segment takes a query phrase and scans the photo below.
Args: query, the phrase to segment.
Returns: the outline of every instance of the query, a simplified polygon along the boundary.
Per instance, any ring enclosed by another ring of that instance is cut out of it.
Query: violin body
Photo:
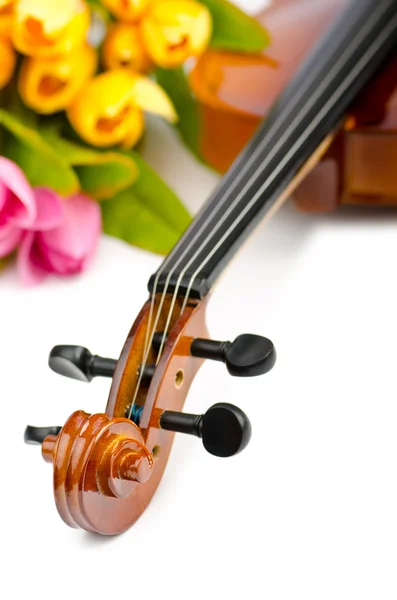
[[[191,76],[192,87],[200,103],[201,132],[201,151],[207,161],[222,172],[227,170],[253,134],[297,69],[330,24],[348,4],[348,0],[277,0],[257,18],[270,32],[271,44],[263,56],[238,55],[225,52],[209,51],[199,61]],[[351,205],[397,207],[397,179],[395,175],[395,166],[397,158],[397,54],[375,77],[350,108],[345,120],[324,154],[321,161],[295,190],[293,198],[300,209],[310,212],[326,212],[334,210],[340,205]]]

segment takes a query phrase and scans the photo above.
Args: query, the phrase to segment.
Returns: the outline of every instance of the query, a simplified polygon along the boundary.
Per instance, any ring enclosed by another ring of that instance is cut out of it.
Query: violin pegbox
[[[159,295],[146,303],[131,330],[118,360],[98,357],[82,346],[57,346],[50,352],[49,365],[56,373],[89,383],[96,376],[112,377],[112,385],[105,413],[90,415],[82,411],[75,412],[62,428],[26,428],[25,441],[42,444],[43,458],[54,466],[54,493],[58,512],[68,525],[105,534],[115,534],[127,530],[142,513],[156,490],[166,466],[175,431],[201,438],[204,448],[215,456],[230,457],[243,450],[250,441],[251,425],[244,411],[230,404],[217,403],[203,415],[185,414],[182,410],[189,389],[205,358],[223,361],[232,375],[247,376],[267,373],[275,363],[275,351],[271,342],[258,336],[240,336],[234,343],[209,341],[205,323],[206,301],[192,301],[182,308],[182,301]]]

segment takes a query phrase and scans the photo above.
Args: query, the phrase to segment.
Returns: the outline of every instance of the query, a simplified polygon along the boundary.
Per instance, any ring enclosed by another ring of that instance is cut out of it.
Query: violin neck
[[[251,141],[242,152],[223,179],[215,192],[150,281],[149,288],[152,293],[165,292],[192,298],[204,297],[228,262],[264,215],[271,215],[299,182],[301,177],[331,133],[337,128],[357,94],[364,88],[397,46],[397,0],[359,0],[351,3],[313,52],[282,95]]]

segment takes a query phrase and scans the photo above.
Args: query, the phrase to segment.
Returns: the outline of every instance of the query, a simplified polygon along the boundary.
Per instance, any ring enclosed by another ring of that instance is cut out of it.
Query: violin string
[[[244,172],[240,173],[240,177],[235,178],[234,182],[220,201],[208,218],[174,266],[173,271],[170,272],[165,283],[164,289],[167,290],[173,273],[197,239],[201,235],[215,215],[223,206],[231,193],[242,179],[244,173],[256,159],[263,149],[264,145],[269,143],[272,138],[270,134],[276,131],[280,123],[277,121],[274,125],[272,130],[269,130],[268,135],[261,142],[258,147],[244,166]],[[257,178],[258,171],[262,171],[271,161],[278,149],[290,132],[288,129],[282,138],[279,139],[278,143],[267,156],[267,160],[261,164],[259,168],[249,180],[235,200],[236,205]],[[156,365],[159,361],[164,347],[176,301],[177,293],[179,289],[181,281],[192,261],[190,261],[188,265],[184,270],[182,277],[178,279],[171,304],[165,328],[163,334],[159,350]],[[377,10],[373,14],[374,19],[365,25],[359,35],[353,40],[353,44],[349,48],[349,54],[346,63],[353,53],[356,47],[361,41],[363,36],[367,33],[367,29],[371,27],[376,22]],[[294,102],[290,103],[283,115],[282,123],[290,113],[292,109],[300,99],[305,90],[305,86],[302,86],[298,95],[294,97]],[[185,301],[182,307],[181,315],[186,307],[187,300],[185,296]],[[314,69],[312,73],[313,80],[318,74]],[[339,61],[334,66],[330,73],[334,71]],[[312,81],[307,84],[308,89],[312,85]],[[384,12],[380,10],[382,17]],[[217,228],[211,234],[216,232]],[[340,58],[344,59],[345,55]]]
[[[146,329],[143,356],[146,356],[146,353],[148,353],[149,341],[149,336],[150,326],[154,310],[155,296],[153,294],[150,303],[150,308],[149,312],[148,323]],[[132,412],[134,407],[140,386],[143,376],[143,369],[142,366],[139,372],[138,378],[133,398],[129,411],[128,418],[131,419]]]
[[[149,333],[153,316],[155,300],[155,294],[153,291],[150,306],[148,324],[146,330],[145,342],[144,346],[143,357],[133,398],[128,414],[128,418],[131,419],[132,414],[136,401],[147,363],[151,347],[159,320],[166,295],[165,293],[162,294],[160,303],[152,330],[149,337]]]
[[[306,87],[310,88],[313,82],[311,78],[305,81],[306,85],[300,88],[281,116],[275,123],[253,153],[242,167],[239,177],[235,177],[215,208],[198,230],[169,273],[165,282],[161,299],[153,327],[149,335],[154,309],[155,299],[160,278],[166,267],[172,259],[177,249],[176,247],[165,260],[156,275],[153,287],[147,330],[144,347],[144,358],[129,415],[130,419],[137,396],[148,357],[169,285],[173,274],[183,259],[214,217],[222,208],[246,172],[263,150],[264,146],[272,140],[275,134],[306,91]],[[179,277],[174,293],[158,356],[157,363],[161,356],[175,304],[181,278]],[[266,164],[266,159],[265,164],[261,164],[259,168],[250,179],[242,191],[242,195],[256,179],[258,171],[262,171]],[[221,182],[220,189],[228,183],[228,179],[233,176],[233,167]],[[353,44],[349,47],[349,51],[354,50],[357,43],[362,40],[360,35],[353,40]],[[267,162],[270,162],[278,148],[277,144],[267,156]],[[193,232],[190,227],[182,237],[180,242]],[[361,35],[371,25],[369,21],[361,31]],[[318,74],[314,68],[312,72],[313,81]],[[182,312],[186,308],[187,296],[185,296]],[[376,17],[379,11],[375,10],[372,16]],[[206,206],[199,212],[204,214]],[[238,195],[235,204],[241,199]],[[183,275],[187,272],[185,268]],[[350,58],[349,54],[346,60]],[[217,228],[211,234],[216,232]],[[331,71],[335,71],[335,67]]]
[[[175,305],[177,294],[179,290],[180,283],[188,267],[186,267],[183,274],[178,280],[174,293],[168,316],[166,326],[164,330],[156,364],[157,364],[161,357],[168,331]],[[169,274],[163,290],[163,294],[162,301],[158,310],[156,321],[153,328],[151,335],[149,336],[151,340],[145,354],[145,359],[147,359],[154,334],[155,333],[159,318],[162,309],[164,297],[167,291],[173,272],[172,270]],[[187,302],[190,292],[192,286],[196,276],[196,272],[192,279],[182,307],[182,313],[186,307]],[[184,257],[187,252],[194,243],[195,240],[192,240],[185,252],[180,258],[178,262],[174,266],[174,272],[177,267],[179,263]],[[166,265],[163,263],[163,268],[157,275],[157,280],[155,283],[155,289],[157,289],[157,286],[160,275]],[[197,235],[196,233],[196,239],[201,233],[201,231],[205,229],[207,223],[206,222]],[[355,39],[355,43],[361,41],[361,36],[359,36]],[[223,204],[226,198],[224,197],[218,206],[218,210],[221,204]],[[256,172],[253,177],[248,184],[249,185],[254,177],[254,180],[256,177]],[[262,170],[264,167],[263,163],[259,169]],[[250,162],[254,161],[254,156],[252,156]],[[214,213],[210,215],[210,219],[216,214]],[[354,44],[351,45],[350,50],[356,45]],[[364,29],[365,31],[370,24],[370,22]],[[267,139],[262,141],[262,143],[266,141],[266,142],[270,141]],[[215,233],[218,228],[210,233]],[[373,14],[374,17],[376,15],[376,11]],[[256,152],[257,154],[259,151],[259,147]],[[143,374],[143,368],[140,373]],[[270,158],[268,155],[268,161]],[[143,362],[146,363],[146,360]],[[373,19],[374,21],[377,19]],[[232,191],[231,189],[228,191]],[[239,201],[239,197],[237,201]],[[246,166],[247,169],[247,163]]]
[[[242,165],[238,175],[234,177],[234,172],[240,165],[235,163],[222,178],[219,184],[215,189],[214,194],[221,193],[222,188],[226,188],[224,194],[220,197],[219,202],[210,215],[208,220],[200,227],[200,230],[195,237],[189,242],[189,246],[186,251],[193,245],[197,238],[203,231],[213,217],[217,214],[224,204],[229,198],[236,187],[240,182],[247,171],[255,161],[265,147],[274,137],[272,134],[276,134],[281,126],[301,99],[303,95],[313,83],[315,78],[319,75],[318,69],[323,67],[316,65],[310,75],[312,79],[308,78],[300,88],[298,88],[297,92],[266,134],[266,138],[262,139],[258,146]],[[174,256],[180,245],[187,237],[191,235],[194,228],[195,223],[193,223],[184,233],[179,240],[177,244],[163,262],[158,273],[153,287],[157,289],[159,279],[165,268]],[[198,221],[207,208],[205,203],[196,216],[195,220],[199,225]],[[353,24],[357,25],[361,17]],[[378,13],[374,10],[373,17]],[[229,179],[232,180],[229,186]]]
[[[308,102],[294,120],[290,126],[279,140],[260,167],[252,176],[246,185],[218,222],[216,226],[191,258],[180,274],[177,280],[171,305],[158,356],[159,359],[164,346],[173,312],[180,285],[187,271],[214,235],[219,229],[238,204],[251,184],[257,180],[258,172],[262,172],[264,168],[268,165],[275,154],[289,136],[293,130],[296,122],[307,113],[311,110],[312,106]],[[223,237],[221,242],[217,244],[192,276],[182,305],[181,314],[184,312],[190,293],[191,289],[198,274],[211,258],[234,229],[244,217],[256,201],[269,186],[285,165],[280,162],[278,170],[276,169],[246,207],[238,220],[231,227]],[[315,94],[311,98],[311,102],[314,107],[315,102],[321,95],[328,84],[332,82],[333,75],[336,70],[336,76],[339,71],[339,63],[342,62],[341,70],[352,55],[359,43],[364,39],[367,31],[377,23],[376,18],[365,26],[349,48],[350,51],[347,58],[343,55],[317,89]],[[307,130],[302,142],[302,144],[311,132]],[[288,159],[295,153],[290,151]],[[386,12],[382,11],[381,16]],[[375,12],[374,15],[378,16]]]
[[[185,310],[191,289],[198,274],[222,245],[264,192],[271,184],[297,150],[302,146],[310,134],[327,114],[332,106],[348,88],[367,65],[370,58],[395,31],[397,27],[397,14],[388,24],[378,37],[375,43],[370,46],[336,92],[331,97],[316,116],[304,134],[297,141],[265,182],[239,215],[237,219],[214,246],[193,274],[186,292],[184,302],[182,306],[182,312]]]

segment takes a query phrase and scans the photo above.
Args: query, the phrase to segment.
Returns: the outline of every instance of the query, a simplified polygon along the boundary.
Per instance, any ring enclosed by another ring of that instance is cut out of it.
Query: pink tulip
[[[36,284],[46,277],[50,272],[63,276],[80,273],[86,268],[95,253],[101,230],[101,214],[99,205],[85,195],[76,195],[62,201],[57,194],[46,188],[38,188],[34,190],[37,211],[35,223],[24,233],[18,256],[18,268],[22,281],[28,285]]]
[[[6,256],[15,250],[21,242],[23,235],[23,230],[28,229],[33,225],[37,217],[37,209],[34,193],[21,169],[13,162],[3,157],[0,157],[0,258]]]

